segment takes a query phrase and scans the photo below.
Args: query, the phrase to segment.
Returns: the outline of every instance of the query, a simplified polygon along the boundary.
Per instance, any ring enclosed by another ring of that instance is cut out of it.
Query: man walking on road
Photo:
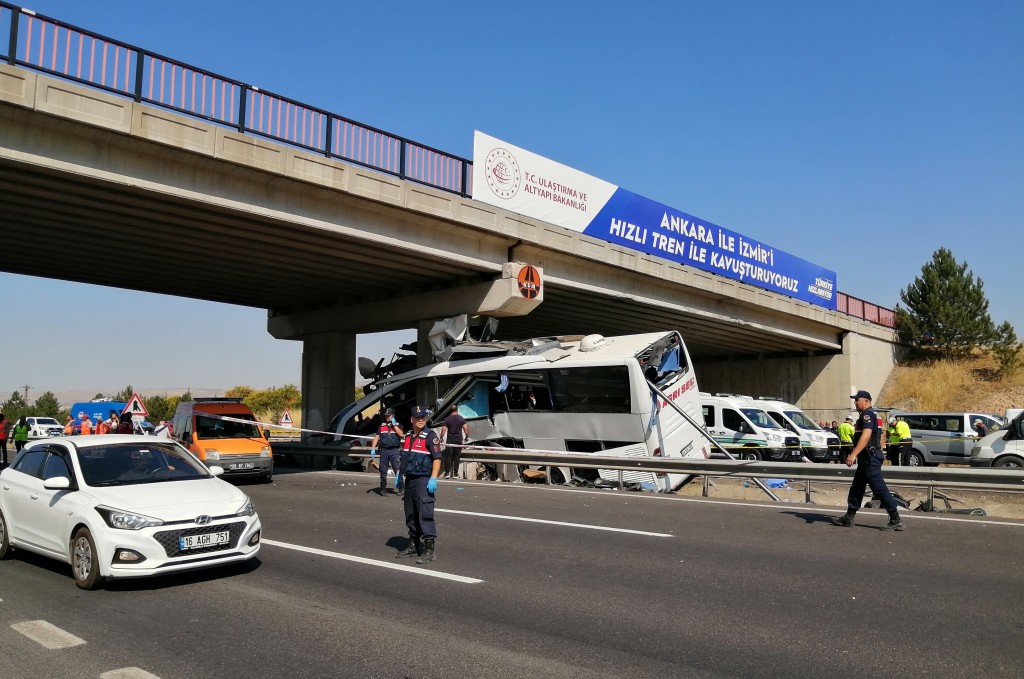
[[[848,507],[845,516],[833,518],[833,523],[838,526],[849,527],[853,526],[855,516],[862,503],[866,486],[870,486],[874,498],[879,499],[889,515],[889,522],[881,529],[885,531],[901,531],[905,529],[905,525],[898,513],[898,506],[882,477],[882,463],[885,456],[881,444],[881,437],[883,422],[871,406],[872,398],[869,392],[861,390],[852,397],[859,414],[856,425],[856,435],[853,449],[846,458],[845,463],[849,466],[858,465],[848,495]]]
[[[443,478],[459,478],[460,470],[462,445],[468,440],[468,425],[466,419],[459,414],[457,405],[453,403],[449,414],[444,421],[441,434],[446,444],[443,454]]]
[[[415,406],[411,413],[412,430],[405,438],[401,450],[400,474],[396,478],[396,490],[405,483],[404,508],[410,539],[408,546],[395,556],[401,558],[420,555],[415,563],[424,564],[435,560],[436,525],[434,519],[434,509],[437,480],[441,470],[441,443],[436,433],[427,426],[428,411],[422,406]]]

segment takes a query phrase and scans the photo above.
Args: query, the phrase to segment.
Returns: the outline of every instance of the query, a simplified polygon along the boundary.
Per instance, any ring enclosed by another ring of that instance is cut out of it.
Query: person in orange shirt
[[[64,436],[70,436],[74,434],[74,418],[69,415],[66,422],[64,426]]]
[[[82,417],[80,433],[83,435],[89,435],[93,434],[93,424],[91,420],[87,414]]]

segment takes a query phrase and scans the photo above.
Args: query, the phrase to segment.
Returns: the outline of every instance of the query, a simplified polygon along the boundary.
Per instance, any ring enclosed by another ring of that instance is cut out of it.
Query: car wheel
[[[100,575],[98,555],[96,550],[94,541],[89,530],[83,527],[78,530],[72,539],[71,547],[72,559],[72,572],[77,586],[82,589],[89,590],[97,588],[101,580]]]
[[[761,455],[759,451],[755,450],[745,450],[741,452],[740,457],[741,459],[749,461],[757,461],[761,459]]]
[[[994,466],[1001,468],[1019,468],[1024,467],[1024,460],[1011,456],[998,459]]]
[[[922,455],[916,452],[911,452],[907,457],[906,466],[915,467],[921,467],[925,466],[925,462]]]
[[[271,483],[273,479],[273,472],[260,476],[260,481],[267,484]]]
[[[6,520],[2,512],[0,512],[0,560],[6,559],[10,556],[12,549],[10,545],[8,533],[6,524]]]

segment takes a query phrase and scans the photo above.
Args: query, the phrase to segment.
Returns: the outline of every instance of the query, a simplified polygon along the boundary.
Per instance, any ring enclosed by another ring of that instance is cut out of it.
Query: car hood
[[[94,488],[88,488],[87,492],[96,499],[96,504],[122,510],[136,512],[166,521],[190,520],[200,515],[219,516],[231,515],[238,511],[246,500],[246,495],[231,484],[215,478]]]

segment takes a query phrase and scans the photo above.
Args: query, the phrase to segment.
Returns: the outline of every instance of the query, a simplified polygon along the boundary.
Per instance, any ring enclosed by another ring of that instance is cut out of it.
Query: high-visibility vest
[[[91,435],[93,432],[92,422],[87,418],[83,420],[81,426],[81,435]]]

